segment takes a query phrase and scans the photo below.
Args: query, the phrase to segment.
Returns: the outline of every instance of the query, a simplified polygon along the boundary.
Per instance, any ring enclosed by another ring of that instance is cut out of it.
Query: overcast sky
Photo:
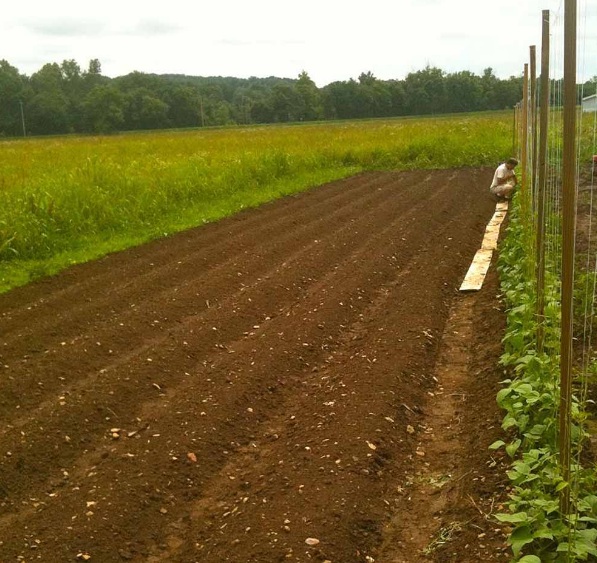
[[[295,78],[304,69],[320,87],[334,81],[358,77],[361,72],[371,71],[379,79],[401,78],[430,64],[448,72],[467,70],[480,74],[489,66],[500,79],[521,74],[532,44],[540,51],[542,9],[551,9],[554,41],[561,35],[564,0],[373,0],[208,0],[104,0],[92,3],[84,0],[4,0],[0,16],[0,59],[5,59],[23,74],[30,75],[47,63],[75,59],[85,71],[90,59],[100,59],[104,76],[116,77],[133,71],[210,76],[261,77],[274,76]],[[579,70],[585,80],[597,74],[597,3],[592,0],[579,0],[581,48]]]

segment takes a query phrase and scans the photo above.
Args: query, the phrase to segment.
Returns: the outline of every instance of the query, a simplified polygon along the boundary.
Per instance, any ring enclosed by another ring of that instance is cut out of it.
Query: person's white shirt
[[[506,182],[499,182],[500,179],[506,179],[506,181],[511,178],[515,176],[514,170],[507,167],[506,163],[502,163],[502,164],[498,166],[494,174],[493,180],[491,185],[490,190],[499,185],[502,185]]]

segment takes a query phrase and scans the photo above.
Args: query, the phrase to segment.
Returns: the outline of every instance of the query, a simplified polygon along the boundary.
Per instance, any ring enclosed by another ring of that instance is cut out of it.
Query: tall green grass
[[[365,170],[427,168],[491,165],[508,155],[511,144],[511,112],[435,118],[380,120],[285,126],[146,133],[104,137],[68,137],[0,142],[0,189],[3,201],[0,211],[0,292],[80,262],[226,216],[248,207]]]

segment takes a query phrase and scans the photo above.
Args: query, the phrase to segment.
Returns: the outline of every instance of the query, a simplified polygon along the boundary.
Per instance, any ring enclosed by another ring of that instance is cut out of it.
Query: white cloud
[[[87,19],[69,19],[71,18],[49,19],[34,18],[28,21],[23,21],[20,25],[22,30],[33,35],[40,36],[71,37],[95,35],[96,36],[104,34],[107,30],[107,26],[104,22]]]
[[[295,77],[305,69],[319,85],[356,77],[366,70],[383,79],[400,78],[429,64],[450,72],[469,70],[478,74],[490,66],[500,78],[520,74],[528,58],[529,44],[540,45],[542,9],[552,9],[552,20],[561,26],[561,0],[503,0],[499,5],[475,0],[374,0],[358,4],[337,0],[304,0],[297,2],[266,0],[221,0],[217,2],[203,2],[196,0],[171,0],[166,3],[153,0],[106,0],[90,9],[89,4],[78,0],[23,0],[4,5],[0,28],[0,55],[26,74],[32,74],[44,64],[74,58],[85,68],[89,59],[98,58],[106,75],[115,76],[134,71],[196,75],[271,76]],[[592,43],[597,22],[596,6],[591,5],[586,11],[584,50],[592,55],[596,52]],[[596,74],[594,57],[585,63],[585,73]]]

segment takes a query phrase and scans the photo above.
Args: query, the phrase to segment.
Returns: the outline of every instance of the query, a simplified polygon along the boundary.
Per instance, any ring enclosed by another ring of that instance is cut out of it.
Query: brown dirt
[[[494,400],[502,374],[496,366],[504,324],[494,267],[480,293],[463,295],[456,291],[480,242],[495,205],[486,188],[492,178],[490,168],[364,174],[274,202],[225,220],[71,269],[60,275],[0,296],[0,555],[0,561],[123,561],[222,562],[329,561],[334,562],[507,561],[502,531],[490,517],[504,495],[503,459],[486,448],[500,436],[500,414]]]

